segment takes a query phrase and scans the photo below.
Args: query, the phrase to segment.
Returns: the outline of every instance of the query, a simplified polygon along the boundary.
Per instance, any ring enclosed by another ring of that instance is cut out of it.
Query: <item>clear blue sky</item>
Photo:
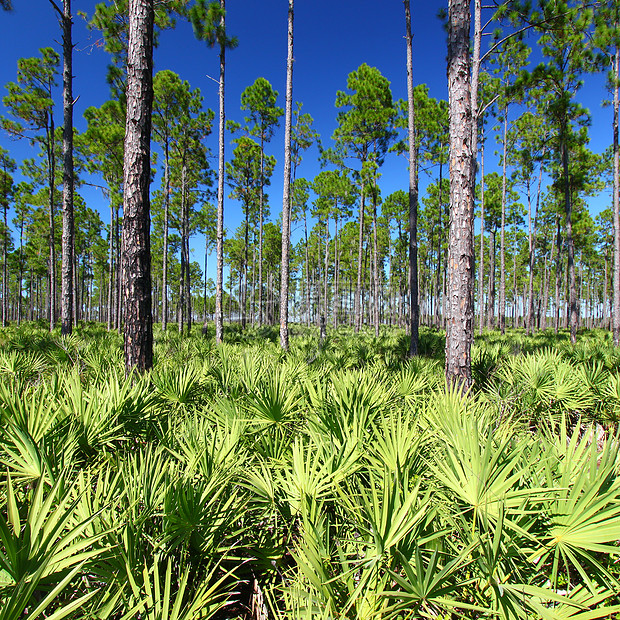
[[[346,88],[347,75],[364,62],[379,69],[391,82],[394,98],[406,98],[406,82],[403,2],[399,0],[297,0],[295,18],[294,100],[303,102],[303,111],[311,114],[325,146],[329,146],[336,115],[334,104],[337,91]],[[240,93],[259,76],[266,77],[280,94],[279,105],[285,106],[287,0],[227,0],[227,26],[230,34],[239,37],[239,48],[227,54],[227,117],[242,122],[243,114],[239,109]],[[0,41],[0,81],[2,85],[15,80],[17,58],[37,55],[40,47],[53,46],[61,53],[59,25],[49,0],[14,0],[14,12],[0,14],[2,37]],[[176,29],[162,33],[155,54],[155,70],[170,69],[202,91],[206,106],[217,111],[217,84],[206,76],[218,77],[218,52],[195,40],[190,25],[179,19]],[[439,0],[412,0],[412,14],[414,37],[414,83],[427,83],[432,97],[447,97],[446,76],[446,37],[437,15],[438,10],[447,6],[447,2]],[[86,29],[85,20],[76,15],[74,30],[74,96],[80,96],[75,107],[75,127],[84,131],[83,109],[92,105],[99,106],[110,97],[104,74],[110,57],[102,50],[99,32]],[[611,143],[611,110],[601,108],[601,100],[606,97],[602,78],[588,76],[578,100],[590,109],[593,117],[590,148],[599,153]],[[269,190],[272,219],[276,219],[281,210],[282,192],[283,132],[281,128],[266,150],[279,160]],[[381,190],[384,197],[396,189],[406,189],[408,181],[406,162],[402,157],[389,156],[382,170]],[[18,162],[35,154],[26,142],[17,143],[0,134],[0,145],[8,149]],[[105,222],[109,220],[107,205],[99,191],[83,187],[81,191],[91,207],[99,209]],[[307,152],[297,175],[312,179],[318,172],[317,151]],[[225,225],[232,232],[241,220],[240,206],[227,198],[225,208]],[[73,0],[73,11],[92,15],[96,2],[91,0]],[[202,239],[193,240],[194,259],[203,264]],[[608,204],[608,196],[592,200],[591,211],[597,213]],[[215,131],[206,141],[214,153],[218,147]],[[59,84],[57,124],[62,124],[61,89]],[[487,152],[485,171],[491,171],[492,154]],[[210,261],[209,276],[213,276],[214,261]],[[227,157],[233,149],[227,144]]]

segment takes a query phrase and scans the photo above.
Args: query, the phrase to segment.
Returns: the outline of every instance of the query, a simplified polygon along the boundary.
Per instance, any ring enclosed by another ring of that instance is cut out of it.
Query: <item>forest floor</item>
[[[334,329],[320,343],[317,330],[293,325],[289,353],[279,349],[277,328],[242,329],[227,325],[224,345],[215,346],[212,329],[203,337],[198,324],[190,337],[155,329],[154,369],[142,377],[125,378],[121,336],[98,324],[82,325],[68,338],[32,323],[0,331],[0,619],[70,618],[186,620],[202,618],[356,619],[489,617],[589,620],[620,615],[620,467],[618,424],[620,417],[620,354],[605,331],[582,331],[574,347],[565,333],[484,332],[472,348],[474,386],[467,396],[445,386],[443,375],[444,333],[422,328],[419,357],[407,359],[408,339],[404,331],[385,328],[381,336]]]

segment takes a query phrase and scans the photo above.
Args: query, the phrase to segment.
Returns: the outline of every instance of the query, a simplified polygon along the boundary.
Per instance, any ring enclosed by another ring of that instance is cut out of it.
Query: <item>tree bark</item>
[[[373,294],[374,298],[373,315],[373,321],[375,329],[375,336],[378,337],[380,332],[380,312],[379,289],[379,277],[378,254],[377,220],[377,197],[378,189],[375,184],[373,195],[372,203],[373,233],[373,253],[372,257],[373,265]]]
[[[479,298],[479,335],[482,337],[485,319],[484,290],[484,236],[485,224],[484,219],[485,203],[484,190],[485,186],[484,177],[484,139],[481,146],[481,172],[480,187],[481,197],[480,246],[479,269],[479,280],[478,284]]]
[[[164,221],[163,244],[162,271],[162,331],[165,333],[167,329],[168,317],[168,254],[169,232],[169,216],[170,194],[169,148],[167,137],[166,139],[164,153],[164,172],[165,178],[164,185],[165,189],[164,204]]]
[[[408,114],[409,169],[409,263],[410,323],[409,357],[418,355],[419,333],[419,303],[418,280],[418,261],[417,224],[418,208],[417,157],[415,127],[415,112],[413,78],[413,62],[410,0],[405,0],[406,41],[407,53],[407,80]]]
[[[487,309],[487,325],[489,329],[494,329],[495,325],[495,309],[496,287],[495,283],[496,261],[496,229],[495,228],[490,232],[489,255],[489,275],[488,286]]]
[[[615,346],[620,346],[620,159],[619,136],[619,110],[620,106],[619,99],[620,48],[616,47],[614,59],[614,83],[613,106],[613,218],[614,240],[613,295],[613,340]]]
[[[365,198],[365,189],[363,177],[360,182],[361,186],[361,192],[359,214],[358,247],[357,283],[356,287],[355,298],[354,323],[354,332],[356,333],[360,330],[362,323],[362,302],[361,298],[362,280],[363,243],[364,216]]]
[[[575,344],[579,318],[578,314],[577,299],[577,292],[575,266],[574,251],[574,241],[572,231],[572,202],[570,189],[568,145],[566,141],[566,129],[562,132],[564,137],[562,148],[562,162],[565,184],[566,241],[567,245],[567,266],[569,281],[569,299],[570,333],[571,343]]]
[[[54,327],[56,319],[56,261],[55,238],[55,202],[54,198],[55,184],[55,166],[56,160],[54,146],[54,139],[55,127],[52,114],[48,111],[49,117],[48,137],[47,144],[48,175],[49,213],[49,263],[49,284],[48,295],[50,332]]]
[[[466,390],[471,386],[471,346],[473,338],[473,270],[474,264],[473,231],[473,185],[474,177],[472,153],[472,119],[469,44],[470,11],[468,0],[449,0],[448,84],[449,94],[450,161],[450,223],[448,257],[448,284],[446,350],[445,372],[447,381]]]
[[[124,154],[123,251],[124,342],[126,373],[134,371],[143,372],[152,367],[153,336],[152,332],[150,250],[150,155],[151,117],[153,96],[152,77],[153,26],[154,16],[153,0],[129,0],[129,33],[127,59],[127,103]]]
[[[500,238],[500,280],[499,303],[499,325],[501,333],[505,334],[506,318],[506,279],[505,256],[505,235],[506,213],[507,168],[507,105],[504,109],[503,138],[502,175],[501,219]]]
[[[73,163],[73,105],[72,82],[72,54],[73,50],[72,33],[71,0],[63,0],[63,14],[61,20],[63,35],[63,171],[62,247],[61,270],[61,334],[67,335],[72,333],[74,305],[74,288],[73,284],[74,274],[74,217],[73,200],[74,186]]]
[[[225,42],[220,42],[220,68],[219,91],[219,122],[218,145],[218,194],[216,240],[216,283],[215,306],[215,336],[216,344],[221,344],[223,340],[223,259],[224,249],[223,245],[224,235],[223,217],[224,209],[225,145],[224,139],[225,119]],[[220,6],[222,10],[222,15],[220,19],[221,32],[225,32],[225,0],[220,0]]]

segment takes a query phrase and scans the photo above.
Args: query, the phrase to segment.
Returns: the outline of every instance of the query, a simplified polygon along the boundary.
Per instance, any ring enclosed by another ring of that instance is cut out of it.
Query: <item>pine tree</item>
[[[152,367],[153,342],[151,304],[150,239],[150,158],[151,116],[153,95],[152,78],[153,56],[153,0],[129,0],[129,34],[127,60],[127,103],[124,158],[123,245],[124,346],[126,370],[128,374],[134,370],[144,372]]]
[[[448,59],[448,80],[450,119],[450,223],[448,254],[447,318],[445,371],[447,380],[465,389],[471,386],[471,346],[473,339],[473,280],[474,260],[473,237],[473,192],[474,178],[472,148],[472,112],[470,75],[469,36],[470,19],[469,2],[465,0],[449,0]]]
[[[226,50],[234,49],[238,43],[236,38],[229,38],[226,33],[225,20],[226,11],[225,6],[225,0],[206,4],[205,0],[198,0],[190,11],[190,18],[196,36],[212,47],[217,43],[219,47],[220,72],[219,81],[219,115],[218,138],[218,174],[216,246],[216,289],[215,312],[215,339],[218,344],[223,342],[223,254],[224,230],[223,225],[224,201],[225,163],[225,143],[224,139],[225,121],[225,58]]]
[[[289,0],[288,14],[287,45],[287,70],[285,104],[285,134],[283,196],[282,219],[281,260],[280,291],[280,344],[283,350],[288,350],[288,320],[289,286],[290,240],[291,201],[290,196],[292,155],[291,150],[292,126],[293,53],[294,15],[294,0]]]
[[[42,48],[40,58],[19,59],[18,65],[17,83],[7,83],[8,95],[2,100],[5,106],[18,121],[3,119],[2,126],[12,136],[16,138],[28,137],[39,143],[44,153],[47,167],[48,213],[49,228],[48,233],[49,263],[48,268],[49,287],[48,292],[48,314],[51,331],[56,323],[56,258],[55,235],[55,204],[56,166],[55,125],[53,113],[53,90],[56,85],[56,78],[59,61],[59,55],[51,48]]]

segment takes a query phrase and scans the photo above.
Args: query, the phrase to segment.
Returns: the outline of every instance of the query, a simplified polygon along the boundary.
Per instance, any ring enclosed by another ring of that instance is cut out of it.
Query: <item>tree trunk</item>
[[[3,200],[3,218],[4,222],[3,239],[2,245],[3,245],[2,257],[3,261],[2,272],[3,270],[2,289],[2,326],[7,328],[8,322],[8,293],[9,289],[8,282],[7,256],[8,242],[8,223],[7,221],[8,197],[7,200]]]
[[[566,239],[567,247],[567,265],[569,281],[569,303],[570,325],[570,334],[571,342],[575,345],[579,316],[578,318],[577,295],[575,266],[574,253],[574,243],[572,231],[572,202],[570,190],[568,145],[566,142],[566,128],[563,132],[564,138],[562,148],[562,162],[565,184]]]
[[[224,139],[225,119],[225,42],[220,42],[220,49],[219,109],[218,156],[218,194],[216,240],[216,281],[215,316],[215,340],[217,345],[223,342],[223,261],[224,249],[223,245],[224,233],[223,219],[224,207],[225,145]],[[222,15],[220,19],[220,29],[225,33],[225,0],[220,0],[220,6],[222,10]]]
[[[414,356],[418,354],[419,335],[419,303],[418,280],[418,254],[417,231],[418,201],[418,169],[415,128],[415,112],[413,78],[413,62],[410,0],[405,0],[406,41],[407,55],[407,80],[408,114],[409,171],[409,271],[410,279],[409,283],[410,303],[410,331],[409,356]]]
[[[170,194],[169,150],[167,139],[164,150],[164,172],[165,180],[164,185],[165,189],[164,204],[164,221],[163,244],[162,271],[162,331],[165,333],[167,329],[168,317],[168,253],[169,231],[169,216]]]
[[[18,289],[17,323],[19,326],[21,323],[23,298],[22,294],[23,282],[23,242],[24,220],[22,215],[20,222],[20,235],[19,258],[19,266]]]
[[[329,219],[327,216],[325,224],[325,251],[324,258],[323,281],[323,310],[322,314],[327,320],[328,308],[328,277],[329,255]]]
[[[547,314],[549,302],[549,278],[550,276],[548,266],[548,258],[547,253],[545,253],[544,266],[544,284],[543,297],[542,310],[540,322],[540,329],[546,330],[547,326]],[[552,256],[551,259],[552,262]]]
[[[373,321],[375,329],[375,336],[378,337],[380,332],[380,328],[379,323],[380,319],[379,300],[379,277],[378,254],[377,221],[377,198],[378,188],[375,186],[373,193],[372,206],[373,211],[372,215],[373,219],[373,253],[372,257],[373,263],[373,294],[374,298],[373,315]]]
[[[305,259],[306,277],[305,281],[306,299],[306,319],[307,327],[310,327],[311,321],[311,298],[310,281],[309,258],[308,238],[307,225],[307,219],[305,209],[304,211],[304,223],[305,245]]]
[[[263,323],[263,222],[264,200],[264,142],[263,135],[261,132],[260,178],[259,209],[259,231],[258,254],[258,323],[261,327]],[[254,322],[254,311],[251,318]],[[255,298],[253,286],[253,299]]]
[[[151,303],[150,238],[150,147],[152,102],[153,98],[152,79],[153,24],[154,17],[153,0],[129,0],[129,31],[127,61],[127,104],[124,157],[123,253],[124,335],[125,366],[127,375],[133,371],[144,372],[152,367],[152,352],[153,345]]]
[[[556,215],[556,263],[555,296],[555,304],[554,309],[555,313],[554,328],[557,335],[559,330],[560,314],[560,294],[561,272],[562,272],[561,265],[561,244],[562,246],[561,235],[560,220],[559,215]]]
[[[339,271],[338,226],[338,215],[336,211],[335,220],[334,247],[334,279],[333,302],[333,328],[336,329],[338,321],[339,297]]]
[[[55,241],[55,206],[54,201],[55,179],[55,160],[54,137],[55,129],[53,117],[50,112],[47,159],[48,163],[49,221],[49,286],[48,295],[50,332],[54,327],[56,319],[56,264]]]
[[[63,34],[63,116],[64,120],[63,131],[63,200],[62,223],[62,256],[61,279],[61,334],[66,335],[72,334],[74,297],[75,290],[73,285],[74,229],[73,196],[74,188],[73,165],[73,105],[72,82],[72,29],[71,0],[63,0],[63,15],[61,19]]]
[[[362,280],[363,243],[364,216],[365,198],[365,188],[363,178],[361,181],[361,190],[359,214],[358,249],[357,280],[355,295],[354,326],[354,332],[356,333],[360,330],[362,323],[362,302],[361,298]]]
[[[485,189],[484,174],[484,139],[481,145],[481,175],[480,184],[481,198],[480,245],[478,295],[479,295],[479,335],[482,336],[483,332],[485,314],[484,297],[484,230],[485,200],[484,193]]]
[[[496,261],[496,230],[495,228],[490,232],[489,273],[488,287],[487,308],[487,325],[489,329],[494,329],[495,325],[495,302],[496,290],[495,281]]]
[[[282,243],[280,289],[280,343],[283,350],[287,351],[289,343],[288,324],[289,278],[290,248],[290,210],[291,158],[292,91],[293,63],[293,36],[294,14],[294,0],[289,0],[288,15],[286,96],[285,107],[285,132],[283,198],[282,225]]]
[[[539,173],[533,229],[531,225],[531,212],[529,198],[528,201],[528,217],[529,239],[529,250],[530,254],[529,259],[528,310],[527,332],[531,335],[534,331],[534,272],[536,248],[536,238],[539,206],[540,202],[542,178],[542,164]]]
[[[109,277],[108,288],[107,311],[107,330],[110,331],[113,325],[112,319],[113,313],[114,281],[114,227],[115,211],[113,202],[110,203],[110,212],[111,216],[109,234]]]
[[[507,106],[504,106],[504,113],[503,136],[502,178],[501,218],[500,241],[500,280],[499,303],[499,325],[501,333],[505,334],[506,296],[506,280],[505,257],[505,235],[506,213],[507,165]]]
[[[470,91],[469,29],[470,23],[469,2],[465,0],[449,0],[448,86],[449,91],[450,143],[450,207],[451,211],[448,254],[448,296],[445,373],[447,381],[467,390],[471,384],[471,346],[473,338],[473,272],[474,262],[473,239],[473,185],[474,177],[472,153],[472,115]]]
[[[613,340],[615,346],[620,346],[620,160],[619,135],[619,86],[618,82],[620,74],[620,48],[616,47],[614,59],[614,83],[613,106],[613,213],[614,247],[613,286]]]

